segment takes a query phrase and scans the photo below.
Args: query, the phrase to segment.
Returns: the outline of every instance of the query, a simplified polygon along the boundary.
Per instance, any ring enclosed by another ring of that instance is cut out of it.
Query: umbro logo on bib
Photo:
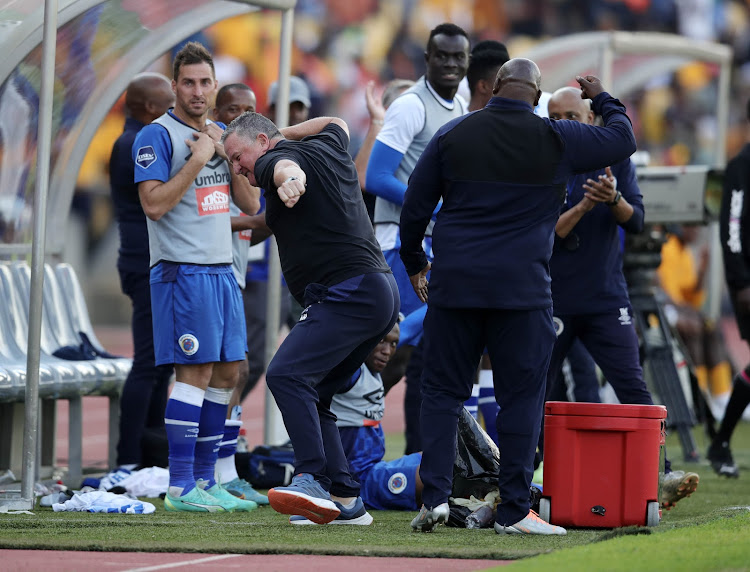
[[[157,157],[155,152],[152,146],[145,146],[138,149],[136,159],[136,163],[142,168],[146,169],[152,164],[156,161]]]

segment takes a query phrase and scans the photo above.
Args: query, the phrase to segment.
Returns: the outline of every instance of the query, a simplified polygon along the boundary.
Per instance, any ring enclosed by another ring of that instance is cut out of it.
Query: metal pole
[[[33,244],[32,251],[27,366],[27,376],[25,400],[25,416],[23,458],[23,468],[21,496],[34,502],[33,488],[37,473],[36,454],[38,435],[39,403],[40,355],[45,245],[46,241],[46,219],[47,199],[49,182],[54,82],[58,0],[45,0],[42,54],[42,67],[37,144],[37,169],[35,182]]]
[[[709,319],[715,322],[720,318],[722,286],[724,278],[722,258],[723,254],[719,238],[719,224],[715,220],[708,224],[709,268],[706,280],[707,297],[704,306],[704,312]],[[717,116],[717,129],[712,166],[722,170],[726,164],[726,136],[730,103],[731,55],[720,64],[720,74],[718,79]]]
[[[281,270],[277,244],[274,236],[270,236],[269,250],[265,344],[265,360],[266,370],[275,352],[280,324],[279,320],[280,308],[281,284],[280,276]],[[276,123],[279,129],[288,125],[289,111],[289,77],[291,73],[291,60],[293,21],[293,9],[287,9],[282,12],[279,71],[278,80],[278,98],[276,106]],[[270,390],[266,387],[265,398],[264,443],[270,445],[279,444],[287,438],[280,420],[280,413]]]

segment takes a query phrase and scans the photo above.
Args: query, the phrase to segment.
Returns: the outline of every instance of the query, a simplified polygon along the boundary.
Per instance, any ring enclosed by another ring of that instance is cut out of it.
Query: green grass
[[[607,541],[578,546],[514,563],[511,567],[494,568],[505,572],[530,572],[556,570],[604,570],[613,572],[654,571],[676,570],[696,572],[722,570],[747,570],[750,565],[750,511],[746,509],[740,511],[715,511],[707,523],[699,526],[686,526],[647,535],[620,536]]]
[[[492,531],[440,528],[432,534],[413,534],[408,526],[413,513],[388,511],[372,513],[376,520],[371,527],[292,527],[286,518],[265,507],[250,513],[211,515],[164,512],[162,502],[156,499],[157,512],[153,515],[119,515],[76,513],[55,513],[48,509],[37,509],[34,515],[0,515],[0,548],[76,549],[81,550],[341,554],[351,555],[507,559],[526,559],[515,564],[520,570],[537,568],[625,570],[667,569],[686,570],[745,569],[750,563],[750,511],[731,507],[750,507],[750,424],[741,424],[733,440],[733,450],[743,472],[739,480],[718,479],[707,465],[681,466],[676,458],[680,453],[675,436],[668,437],[669,449],[676,468],[695,470],[702,476],[698,492],[665,514],[660,526],[652,529],[632,528],[614,530],[570,530],[566,537],[500,537]],[[389,436],[387,458],[397,457],[403,449],[403,439]],[[696,428],[696,435],[703,451],[706,444]]]

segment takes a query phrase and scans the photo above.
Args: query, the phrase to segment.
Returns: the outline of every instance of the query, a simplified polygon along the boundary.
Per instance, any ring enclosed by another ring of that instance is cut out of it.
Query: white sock
[[[233,455],[226,457],[217,459],[216,467],[215,471],[217,476],[216,477],[217,481],[223,484],[239,478],[236,468],[235,461],[235,456]]]

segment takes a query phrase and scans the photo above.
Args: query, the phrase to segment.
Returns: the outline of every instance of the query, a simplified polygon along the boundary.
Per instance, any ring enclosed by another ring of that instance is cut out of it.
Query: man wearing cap
[[[304,80],[296,76],[290,76],[289,103],[289,125],[294,126],[307,120],[309,115],[309,110],[311,105],[309,88]],[[276,105],[278,97],[278,82],[275,82],[270,86],[268,99],[269,105],[267,116],[276,124]]]

